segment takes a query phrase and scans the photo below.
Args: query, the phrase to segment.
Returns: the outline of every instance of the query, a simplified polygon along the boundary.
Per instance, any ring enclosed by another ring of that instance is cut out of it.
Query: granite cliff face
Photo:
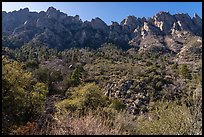
[[[181,51],[186,40],[187,42],[189,38],[196,37],[200,38],[202,43],[202,20],[196,13],[192,19],[188,14],[179,13],[179,14],[172,15],[168,12],[160,12],[156,14],[151,18],[138,18],[134,16],[129,16],[119,23],[113,21],[111,25],[108,25],[102,20],[98,17],[89,21],[82,21],[78,15],[74,16],[69,16],[52,7],[49,7],[46,12],[42,11],[38,13],[36,12],[30,12],[28,8],[22,9],[18,11],[8,12],[2,11],[2,34],[12,40],[13,39],[20,41],[22,43],[34,42],[34,43],[38,42],[43,43],[47,45],[51,48],[55,48],[61,50],[68,48],[75,47],[89,47],[94,49],[99,48],[102,44],[106,42],[110,42],[114,43],[124,49],[135,48],[140,51],[168,52],[171,51],[177,53]]]

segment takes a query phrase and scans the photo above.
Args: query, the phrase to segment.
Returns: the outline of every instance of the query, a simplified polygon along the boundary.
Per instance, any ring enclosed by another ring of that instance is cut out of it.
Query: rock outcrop
[[[43,43],[47,45],[52,48],[55,48],[61,50],[68,48],[75,47],[84,47],[88,46],[95,49],[100,47],[103,43],[108,42],[114,43],[120,47],[124,49],[135,48],[140,51],[148,51],[161,52],[172,51],[176,53],[180,52],[184,45],[183,45],[188,36],[195,37],[202,37],[202,20],[196,13],[192,19],[188,14],[180,13],[172,15],[168,12],[163,11],[156,14],[151,18],[138,18],[134,16],[129,16],[121,21],[120,24],[116,22],[112,22],[112,24],[108,26],[103,20],[98,17],[89,21],[82,21],[78,15],[74,16],[69,16],[65,13],[61,12],[53,7],[49,7],[47,11],[35,12],[30,12],[28,8],[22,9],[18,11],[8,12],[2,11],[2,34],[9,37],[9,39],[16,39],[23,43],[34,42],[38,41]]]
[[[163,33],[167,35],[170,34],[170,31],[173,25],[176,20],[169,12],[160,12],[154,16],[153,19],[155,26],[157,26]]]
[[[109,31],[108,30],[108,27],[106,23],[99,18],[98,17],[96,18],[91,20],[91,24],[92,28],[97,30],[101,30],[105,32]]]

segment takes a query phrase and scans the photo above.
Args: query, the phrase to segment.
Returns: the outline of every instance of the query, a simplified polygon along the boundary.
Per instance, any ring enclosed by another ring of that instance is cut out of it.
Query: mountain
[[[98,17],[89,21],[82,21],[78,15],[74,16],[69,16],[65,13],[61,12],[53,7],[49,7],[46,12],[42,11],[38,13],[39,12],[30,12],[28,8],[22,9],[18,11],[8,12],[2,11],[2,33],[4,37],[7,41],[15,42],[14,48],[30,42],[33,43],[37,43],[39,42],[49,46],[50,48],[54,48],[61,50],[68,49],[74,47],[89,47],[95,49],[99,48],[103,43],[108,42],[114,43],[123,49],[136,48],[141,52],[146,51],[159,52],[167,52],[171,51],[174,53],[179,53],[182,49],[186,43],[186,41],[190,41],[190,39],[195,38],[200,39],[202,44],[202,20],[196,13],[192,19],[188,14],[180,13],[172,15],[168,12],[160,12],[156,14],[151,18],[138,18],[134,16],[128,16],[119,23],[113,21],[111,25],[107,25],[103,20]]]
[[[202,20],[196,13],[192,19],[188,14],[181,13],[173,15],[167,12],[160,12],[156,14],[151,18],[138,18],[134,16],[128,16],[119,23],[113,21],[111,25],[107,25],[103,20],[98,17],[89,21],[82,21],[78,15],[74,16],[69,16],[50,6],[46,12],[30,12],[28,8],[22,9],[18,11],[8,12],[2,11],[2,107],[2,134],[15,135],[39,135],[106,134],[145,135],[152,134],[156,135],[181,134],[198,135],[202,134]]]

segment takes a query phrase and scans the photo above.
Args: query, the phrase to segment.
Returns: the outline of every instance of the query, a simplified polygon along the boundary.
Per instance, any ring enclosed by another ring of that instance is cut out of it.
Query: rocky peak
[[[75,15],[74,18],[75,20],[79,21],[80,19],[79,15]]]
[[[12,34],[15,28],[20,26],[21,25],[27,20],[29,19],[29,17],[30,13],[28,8],[23,8],[25,9],[19,9],[21,10],[5,13],[7,12],[3,12],[2,17],[3,15],[2,22],[2,31],[5,32]]]
[[[9,35],[11,37],[15,37],[23,40],[26,36],[26,41],[32,41],[32,39],[36,39],[39,41],[46,41],[48,45],[53,45],[50,47],[59,47],[64,48],[76,46],[76,42],[83,46],[87,44],[93,47],[97,45],[98,46],[108,41],[112,41],[120,46],[133,45],[139,47],[143,44],[144,45],[153,44],[145,41],[152,41],[161,47],[163,38],[169,36],[169,39],[178,37],[185,40],[183,34],[191,32],[194,35],[202,36],[202,20],[196,13],[192,19],[188,14],[179,13],[179,14],[172,15],[168,12],[163,11],[156,14],[151,18],[138,18],[134,16],[128,16],[119,23],[112,21],[112,24],[109,26],[101,19],[98,17],[90,21],[86,21],[82,22],[79,15],[73,16],[69,16],[65,13],[61,12],[53,7],[49,7],[46,12],[42,11],[38,13],[30,12],[28,8],[23,9],[7,13],[2,10],[2,32]],[[56,39],[55,41],[49,40],[55,37]],[[52,37],[48,34],[52,32]],[[160,38],[161,42],[156,40]],[[48,28],[51,32],[46,31]],[[174,41],[173,39],[170,41]]]
[[[200,18],[197,13],[194,13],[194,18]]]
[[[177,20],[181,20],[188,19],[188,20],[192,18],[186,13],[178,13],[174,15]]]
[[[156,13],[154,17],[153,18],[157,17],[155,18],[162,18],[160,19],[164,20],[166,16],[173,16],[167,11],[161,11],[157,13]]]
[[[96,18],[91,20],[91,22],[103,24],[106,24],[103,20],[98,17],[96,17]]]
[[[143,21],[146,22],[148,22],[152,24],[154,24],[154,19],[150,17],[148,17],[147,21]]]
[[[158,27],[157,27],[153,24],[146,21],[145,23],[144,21],[144,26],[143,24],[142,30],[151,34],[155,34],[160,35],[161,33],[161,32]]]
[[[17,11],[11,12],[8,13],[14,13],[12,14],[10,15],[13,16],[11,15],[15,16],[19,16],[20,17],[21,15],[21,18],[27,17],[30,13],[28,8],[23,8],[25,9],[21,9]]]
[[[163,22],[174,22],[175,20],[175,18],[168,12],[162,12],[164,11],[157,13],[154,17],[153,15],[153,20],[158,22],[162,21]]]
[[[107,31],[108,27],[106,23],[98,17],[96,17],[96,18],[91,20],[91,26],[95,29],[104,30],[102,31]]]
[[[2,11],[2,14],[6,14],[7,12],[6,11]]]
[[[86,21],[83,22],[83,26],[87,28],[90,28],[91,26],[91,22],[86,20]]]
[[[193,18],[192,19],[195,26],[195,31],[196,33],[194,34],[197,34],[201,36],[202,34],[202,19],[195,13]]]
[[[139,26],[142,26],[142,23],[140,19],[139,20],[134,16],[127,16],[127,18],[122,20],[120,24],[122,27],[124,33],[132,33],[135,29],[136,28]]]
[[[157,26],[162,31],[166,34],[169,34],[172,26],[174,24],[175,20],[175,18],[168,12],[166,12],[162,11],[158,13],[153,17],[153,21],[156,27]]]
[[[53,7],[49,7],[46,12],[48,18],[53,18],[61,22],[63,22],[63,19],[67,17],[67,14],[66,14],[62,12],[59,11],[61,10],[57,10]]]
[[[49,7],[46,12],[49,13],[58,11],[55,9],[57,8],[52,7]]]
[[[111,23],[111,26],[119,26],[119,23],[117,22],[111,21],[112,25]]]
[[[124,25],[129,26],[130,26],[134,28],[134,29],[139,26],[141,26],[142,22],[143,23],[141,19],[138,19],[134,16],[127,16],[127,18],[122,21],[121,24],[122,26],[126,26]]]
[[[179,21],[183,23],[181,24],[188,24],[192,22],[191,18],[188,14],[184,13],[177,13],[179,14],[175,14],[174,16],[178,22]]]
[[[43,17],[46,16],[46,12],[42,11],[40,11],[38,15],[39,17]]]
[[[148,20],[144,17],[136,19],[138,20],[138,23],[139,21],[142,26],[146,20],[147,21]]]
[[[202,19],[195,13],[193,18],[193,22],[197,25],[202,26]]]
[[[127,18],[122,21],[121,24],[121,25],[125,26],[123,25],[132,25],[130,26],[135,25],[136,25],[137,22],[138,24],[137,19],[135,16],[127,16]]]
[[[25,9],[21,9],[17,12],[24,13],[29,13],[29,9],[27,8],[23,8]]]
[[[196,31],[196,27],[193,21],[189,15],[188,14],[180,13],[179,14],[175,14],[174,16],[178,22],[181,28],[181,30],[188,31],[195,33],[196,33],[197,29]]]
[[[112,20],[112,24],[110,26],[110,30],[117,31],[115,32],[120,32],[121,31],[121,27],[118,22],[113,22]]]

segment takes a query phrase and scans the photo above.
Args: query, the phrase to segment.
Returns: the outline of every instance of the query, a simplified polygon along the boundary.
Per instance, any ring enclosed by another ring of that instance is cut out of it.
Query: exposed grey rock
[[[168,12],[160,12],[154,16],[153,19],[155,26],[158,26],[156,27],[160,28],[161,31],[166,34],[169,34],[173,24],[174,24],[175,20],[175,18]]]
[[[166,45],[164,40],[162,36],[159,36],[148,34],[146,37],[141,40],[139,52],[143,52],[148,51],[154,52],[156,53],[161,52],[163,53],[168,52],[169,49],[168,49],[167,45]]]
[[[179,14],[175,14],[174,17],[176,18],[177,22],[179,25],[181,29],[181,30],[190,31],[194,32],[194,28],[195,28],[193,21],[189,15],[188,14],[180,13]]]
[[[138,37],[135,37],[131,40],[130,40],[128,44],[137,48],[140,48],[141,37],[137,36]]]
[[[81,44],[85,43],[84,42],[87,38],[86,31],[83,30],[81,33],[80,31],[81,35],[79,38],[79,43]]]
[[[171,30],[171,34],[175,34],[179,31],[181,31],[181,25],[180,27],[179,22],[174,22],[172,27]]]
[[[100,47],[103,43],[108,42],[112,42],[124,49],[128,49],[131,45],[140,52],[147,51],[151,50],[156,52],[160,50],[165,51],[171,50],[176,53],[180,52],[184,45],[184,41],[190,36],[202,36],[202,20],[196,13],[192,19],[188,14],[179,13],[179,14],[172,15],[168,12],[160,12],[156,14],[151,18],[138,18],[134,16],[128,16],[123,20],[120,23],[114,22],[109,26],[102,20],[98,17],[90,21],[86,21],[82,22],[79,15],[73,16],[69,16],[65,13],[61,12],[53,7],[49,7],[46,12],[42,11],[38,13],[36,12],[30,12],[28,8],[22,9],[18,11],[8,12],[2,11],[2,33],[7,35],[11,38],[17,38],[23,43],[39,41],[43,42],[49,46],[55,48],[60,49],[64,49],[72,47],[83,47],[88,46],[92,48],[96,48]],[[196,50],[196,52],[200,49]]]
[[[50,18],[58,20],[60,22],[64,21],[62,20],[65,19],[67,16],[68,15],[64,13],[59,11],[60,10],[57,10],[53,7],[49,7],[46,12],[47,17]]]
[[[121,33],[122,29],[122,28],[117,22],[113,22],[112,20],[112,24],[110,26],[110,31],[114,31],[118,33]]]
[[[133,32],[136,27],[137,29],[137,27],[142,25],[141,19],[139,22],[135,16],[129,16],[120,23],[123,29],[123,32],[128,33],[132,33],[132,30]]]
[[[202,35],[202,20],[195,12],[193,19],[192,19],[195,25],[195,30],[197,35]]]
[[[23,8],[25,9],[21,9],[18,11],[9,12],[7,13],[8,12],[3,12],[2,15],[2,31],[5,32],[10,33],[8,34],[12,33],[12,30],[13,32],[15,28],[21,25],[27,20],[29,19],[29,17],[30,13],[28,8]]]
[[[159,28],[148,22],[144,22],[144,26],[143,24],[141,35],[142,35],[144,39],[147,34],[157,35],[161,35],[163,33]]]
[[[102,30],[106,32],[107,30],[108,32],[108,27],[106,23],[99,18],[98,17],[96,18],[91,20],[91,24],[92,28]]]

